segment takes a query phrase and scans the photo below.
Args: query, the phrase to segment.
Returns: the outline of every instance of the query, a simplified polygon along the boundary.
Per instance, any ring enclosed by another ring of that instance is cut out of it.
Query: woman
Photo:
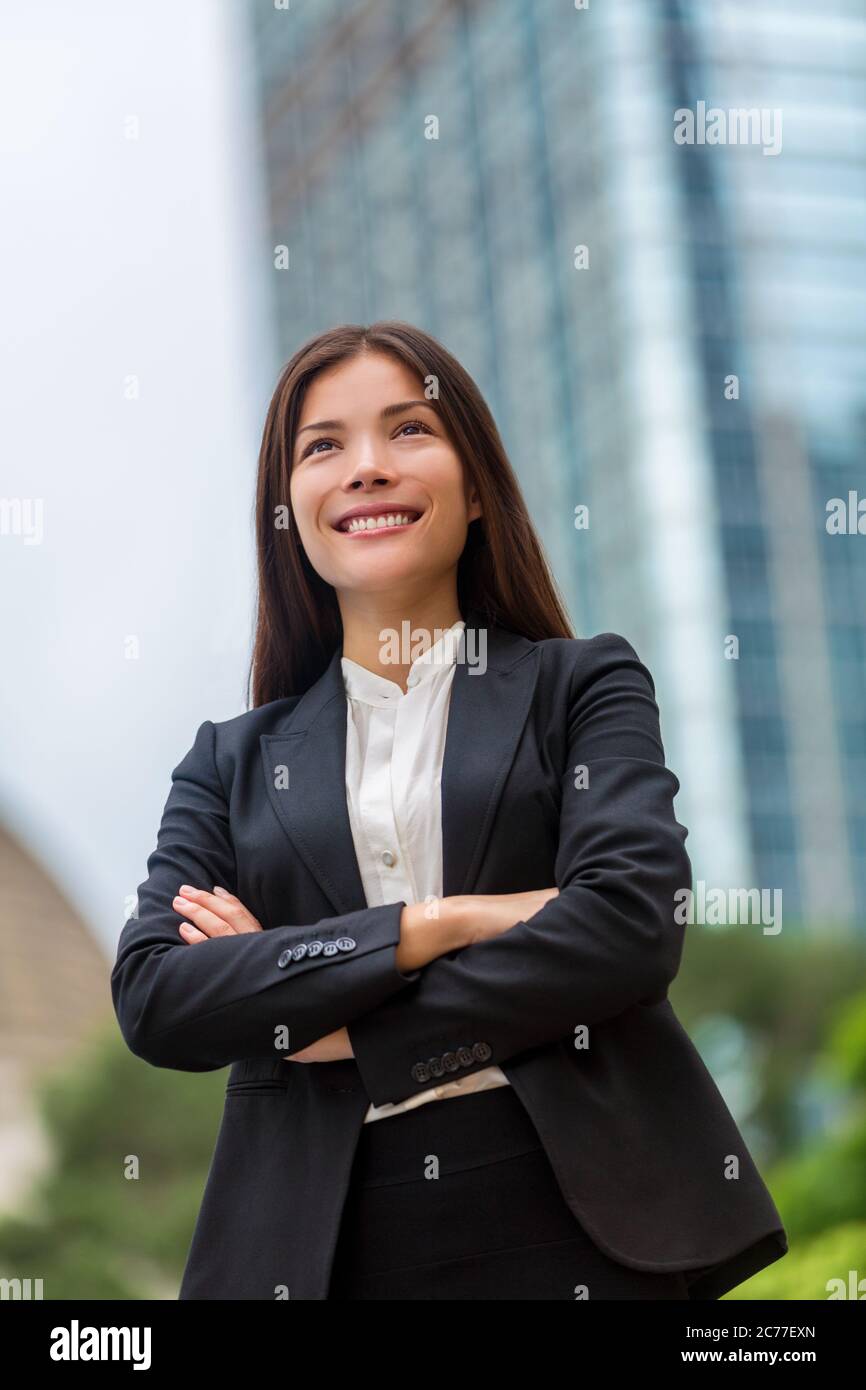
[[[127,1045],[153,1065],[200,1071],[230,1066],[224,1115],[181,1287],[180,1298],[425,1299],[715,1298],[786,1252],[783,1224],[718,1090],[666,999],[684,945],[676,895],[691,888],[691,869],[672,804],[679,782],[665,764],[652,679],[628,642],[615,634],[573,638],[493,420],[470,376],[438,342],[406,323],[340,327],[309,342],[285,367],[267,414],[257,486],[259,597],[250,711],[222,723],[203,722],[173,781],[135,916],[123,926],[111,990]]]

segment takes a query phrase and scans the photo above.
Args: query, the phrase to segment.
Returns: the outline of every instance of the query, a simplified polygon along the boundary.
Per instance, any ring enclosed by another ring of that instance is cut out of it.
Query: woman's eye
[[[311,455],[320,452],[320,445],[326,444],[331,445],[335,443],[332,439],[322,438],[313,441],[305,448],[301,456],[303,458]],[[423,432],[432,434],[433,432],[425,422],[418,420],[412,420],[405,423],[399,427],[397,433],[398,437],[406,429],[414,427]]]
[[[413,426],[417,426],[419,429],[428,433],[432,433],[432,430],[424,422],[417,420],[406,422],[398,431],[398,435],[404,429]]]
[[[329,444],[335,441],[324,439],[315,440],[308,445],[301,455],[302,458],[318,451],[318,446],[321,444]]]

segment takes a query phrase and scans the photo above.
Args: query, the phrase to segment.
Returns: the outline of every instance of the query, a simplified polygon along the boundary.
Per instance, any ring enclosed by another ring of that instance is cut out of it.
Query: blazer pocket
[[[297,1064],[285,1061],[280,1057],[276,1057],[271,1061],[256,1059],[245,1060],[235,1064],[231,1069],[226,1088],[226,1095],[232,1094],[285,1091],[291,1084],[293,1077],[292,1066]]]
[[[277,1094],[284,1093],[290,1089],[292,1082],[290,1076],[284,1080],[266,1079],[235,1082],[229,1083],[226,1088],[226,1095],[265,1094]]]

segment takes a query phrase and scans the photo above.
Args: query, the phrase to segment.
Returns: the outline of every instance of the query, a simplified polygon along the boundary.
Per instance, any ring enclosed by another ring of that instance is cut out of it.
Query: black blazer
[[[357,1141],[368,1105],[403,1101],[443,1077],[500,1065],[536,1126],[567,1204],[606,1255],[635,1269],[691,1272],[690,1298],[716,1298],[788,1250],[783,1223],[720,1092],[666,997],[681,960],[685,929],[674,920],[674,893],[692,885],[691,867],[672,802],[680,781],[665,765],[653,680],[629,643],[617,634],[537,641],[487,625],[486,673],[458,660],[451,693],[442,779],[444,894],[507,893],[556,885],[561,892],[541,912],[494,939],[445,956],[406,976],[394,964],[403,902],[367,907],[352,839],[345,792],[346,703],[338,649],[324,674],[308,691],[199,728],[193,746],[177,766],[134,916],[122,928],[110,986],[120,1029],[131,1051],[155,1066],[201,1072],[230,1066],[223,1117],[182,1281],[180,1299],[326,1299],[334,1250]],[[265,931],[186,945],[171,901],[184,883],[235,892]],[[355,1058],[331,1063],[287,1062],[284,1057],[347,1024]],[[580,1025],[588,1025],[588,1047],[574,1046]],[[481,615],[468,609],[467,627],[485,628]]]

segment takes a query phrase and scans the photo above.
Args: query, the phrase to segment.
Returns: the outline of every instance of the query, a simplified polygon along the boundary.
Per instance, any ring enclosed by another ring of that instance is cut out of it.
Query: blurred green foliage
[[[675,1011],[701,1052],[737,1120],[781,1214],[789,1239],[789,1254],[725,1295],[725,1299],[827,1299],[829,1280],[866,1279],[866,942],[798,932],[764,935],[758,926],[688,929],[681,970],[669,994]],[[744,1042],[739,1060],[749,1073],[750,1105],[735,1104],[745,1088],[734,1086],[730,1095],[711,1047],[701,1046],[719,1019],[734,1024]]]
[[[826,1299],[828,1279],[866,1278],[866,956],[866,944],[800,936],[764,936],[757,927],[689,929],[681,970],[670,993],[674,1008],[717,1080],[783,1217],[791,1247],[788,1255],[726,1295],[726,1299]],[[35,1186],[26,1210],[0,1218],[0,1276],[42,1278],[45,1299],[105,1299],[176,1298],[219,1126],[227,1072],[186,1073],[154,1068],[131,1055],[112,1027],[40,1084],[40,1103],[55,1154],[52,1168]],[[127,1176],[129,1155],[138,1161],[138,1177]]]
[[[99,1036],[70,1063],[40,1084],[41,1107],[56,1155],[50,1172],[35,1185],[27,1214],[0,1218],[0,1275],[42,1278],[44,1298],[124,1299],[176,1297],[217,1134],[228,1071],[186,1073],[151,1067],[130,1053],[114,1028]],[[137,1161],[138,1176],[131,1176],[130,1155]]]

